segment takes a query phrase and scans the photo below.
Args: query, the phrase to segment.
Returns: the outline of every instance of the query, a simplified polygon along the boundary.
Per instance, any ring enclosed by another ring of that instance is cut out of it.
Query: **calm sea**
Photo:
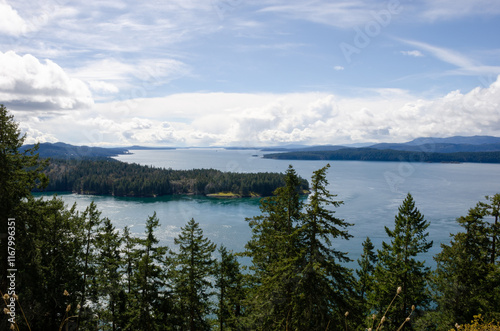
[[[423,257],[430,266],[435,266],[431,256],[440,251],[440,244],[449,242],[449,235],[460,230],[455,218],[463,215],[486,195],[500,193],[500,164],[475,164],[471,163],[453,164],[389,162],[330,161],[331,167],[328,172],[329,188],[344,204],[336,209],[336,216],[354,224],[348,230],[354,237],[348,241],[342,240],[334,241],[335,248],[347,252],[354,262],[362,252],[362,242],[369,236],[377,248],[381,248],[381,242],[387,239],[384,226],[392,227],[399,207],[408,193],[412,194],[419,210],[430,223],[428,239],[434,241],[434,247]],[[225,200],[195,196],[183,196],[152,198],[126,198],[61,194],[64,201],[69,205],[77,203],[78,209],[83,210],[93,199],[104,216],[109,217],[120,230],[127,224],[137,236],[143,233],[145,220],[156,211],[162,225],[157,234],[163,244],[173,247],[173,239],[180,233],[180,229],[193,217],[201,226],[206,236],[217,244],[222,244],[235,251],[242,251],[251,234],[245,218],[260,215],[259,199],[254,198]],[[309,180],[313,172],[328,163],[323,161],[292,161],[263,159],[261,150],[178,149],[174,150],[133,151],[130,155],[117,156],[119,161],[176,169],[210,168],[236,172],[285,172],[289,164],[293,165],[299,175]]]

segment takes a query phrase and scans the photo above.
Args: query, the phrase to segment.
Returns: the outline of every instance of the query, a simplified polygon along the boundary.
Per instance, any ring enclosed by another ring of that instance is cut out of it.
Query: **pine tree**
[[[399,212],[395,218],[395,228],[391,230],[385,226],[385,230],[390,239],[390,243],[382,242],[382,250],[378,250],[378,263],[375,270],[375,290],[372,294],[371,301],[378,312],[384,312],[391,301],[397,288],[401,286],[401,292],[386,316],[389,324],[396,328],[412,313],[412,306],[416,306],[416,311],[411,315],[415,317],[427,308],[430,302],[430,296],[427,286],[431,268],[425,266],[425,261],[416,259],[420,254],[427,252],[432,246],[433,242],[427,242],[428,233],[425,232],[429,225],[417,208],[412,197],[409,193],[399,208]],[[404,328],[411,328],[412,323],[406,323]]]
[[[239,320],[243,312],[242,307],[242,303],[245,295],[243,289],[243,276],[240,271],[240,266],[236,258],[235,254],[227,250],[226,246],[221,246],[218,250],[220,254],[220,261],[218,261],[216,271],[216,281],[215,286],[218,290],[218,306],[217,313],[219,328],[219,330],[237,330],[241,329],[241,322]]]
[[[369,295],[373,290],[374,282],[375,281],[374,277],[375,267],[378,260],[374,250],[374,246],[372,242],[368,236],[363,243],[363,251],[358,261],[359,269],[356,270],[357,278],[357,284],[356,288],[359,300],[361,315],[362,313],[365,317],[371,315],[372,308],[369,303],[368,299]]]
[[[478,206],[482,208],[485,216],[489,216],[493,218],[492,222],[489,227],[490,227],[491,246],[490,257],[490,264],[497,264],[500,256],[499,252],[500,248],[498,244],[498,240],[500,235],[500,225],[499,221],[500,211],[500,194],[496,194],[493,196],[487,196],[485,197],[488,202],[479,202]]]
[[[131,235],[129,226],[125,226],[121,240],[122,244],[120,248],[120,255],[122,262],[121,266],[123,275],[122,284],[122,288],[118,294],[117,303],[117,323],[122,329],[126,329],[126,326],[129,325],[132,318],[135,314],[134,313],[137,309],[137,305],[134,299],[135,292],[134,273],[137,269],[139,258],[139,251],[135,248],[139,240]]]
[[[286,328],[289,322],[293,320],[293,297],[299,280],[298,275],[300,268],[298,259],[299,255],[298,238],[299,234],[298,225],[302,216],[302,203],[300,199],[301,181],[291,165],[285,174],[285,185],[275,190],[275,196],[261,200],[260,208],[263,215],[258,216],[248,219],[252,232],[252,239],[247,243],[245,255],[252,258],[253,284],[247,301],[250,317],[249,323],[253,328],[272,329]]]
[[[83,280],[80,261],[81,256],[84,218],[76,210],[76,204],[68,209],[61,199],[56,198],[45,200],[28,197],[23,208],[18,214],[20,219],[30,220],[17,227],[18,233],[23,235],[16,236],[16,248],[23,248],[22,258],[15,261],[18,271],[16,279],[16,290],[31,330],[58,329],[62,321],[62,315],[69,304],[71,304],[70,317],[75,315]],[[26,324],[21,329],[29,329]],[[17,320],[24,323],[24,318]]]
[[[159,241],[155,235],[155,231],[159,226],[159,220],[155,213],[147,219],[146,223],[145,238],[137,238],[137,262],[136,269],[132,277],[133,279],[134,299],[135,303],[131,308],[136,309],[128,327],[132,329],[156,330],[160,330],[160,318],[166,312],[162,312],[160,308],[164,306],[163,300],[168,300],[166,276],[165,271],[168,268],[166,255],[168,251],[167,246],[158,246]]]
[[[48,182],[47,177],[42,173],[43,168],[47,166],[47,161],[41,161],[37,153],[38,145],[21,153],[20,149],[25,140],[26,136],[21,134],[18,123],[14,121],[13,115],[10,115],[5,106],[0,104],[0,252],[0,267],[3,272],[0,275],[0,289],[3,293],[7,293],[7,274],[5,270],[10,269],[7,263],[8,250],[7,247],[7,226],[9,218],[17,219],[15,223],[17,227],[21,228],[29,225],[29,220],[21,219],[17,217],[23,208],[18,207],[23,204],[23,199],[28,198],[31,194],[32,189],[45,187]],[[33,249],[32,247],[16,247],[20,251],[25,251]],[[25,235],[21,232],[16,233],[16,239],[19,240],[19,236]]]
[[[209,330],[208,316],[212,310],[210,298],[212,285],[208,277],[214,275],[215,260],[213,259],[212,254],[216,249],[216,245],[203,236],[203,232],[198,223],[192,218],[185,227],[181,228],[181,232],[178,237],[174,239],[179,251],[175,253],[173,258],[175,271],[172,280],[175,294],[179,302],[180,329],[193,331],[198,330]]]
[[[351,271],[342,264],[349,261],[347,253],[336,250],[332,245],[340,239],[346,240],[351,237],[346,229],[350,224],[334,216],[335,211],[328,207],[338,207],[344,202],[335,200],[336,195],[330,193],[327,188],[328,184],[326,173],[330,164],[314,172],[311,181],[311,192],[306,208],[306,212],[299,222],[299,240],[300,254],[299,259],[301,267],[300,274],[300,281],[292,299],[294,303],[294,319],[290,324],[291,328],[305,330],[322,330],[327,328],[329,324],[338,325],[344,320],[344,313],[352,308],[348,298],[354,298],[352,289],[354,284]]]
[[[120,300],[119,296],[122,289],[122,277],[123,271],[120,255],[120,248],[122,240],[119,233],[112,224],[109,218],[104,218],[102,226],[97,237],[97,245],[99,250],[98,259],[98,263],[96,267],[96,271],[98,298],[102,301],[99,306],[99,314],[101,322],[101,328],[105,329],[105,326],[114,331],[120,327],[119,319],[119,311],[118,304]]]
[[[96,277],[96,273],[98,256],[97,237],[103,220],[100,217],[101,213],[97,208],[96,204],[92,201],[90,205],[86,209],[82,215],[84,220],[82,238],[83,240],[82,245],[81,260],[79,261],[81,266],[81,272],[83,279],[80,292],[80,300],[79,305],[83,308],[79,310],[77,322],[77,331],[81,325],[88,327],[95,324],[95,322],[89,318],[93,316],[93,303],[98,303]]]
[[[480,313],[486,317],[500,319],[500,269],[499,264],[491,264],[492,256],[492,226],[484,219],[494,214],[495,208],[489,209],[484,207],[489,204],[480,202],[473,208],[469,209],[468,215],[456,219],[464,231],[453,235],[449,244],[441,244],[442,251],[435,256],[437,267],[433,275],[432,284],[435,294],[435,300],[437,304],[437,309],[427,317],[431,325],[437,325],[439,330],[448,330],[456,323],[462,324],[470,322],[474,316]]]

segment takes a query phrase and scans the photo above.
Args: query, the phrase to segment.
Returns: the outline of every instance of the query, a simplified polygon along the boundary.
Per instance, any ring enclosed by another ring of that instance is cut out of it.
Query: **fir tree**
[[[426,252],[431,248],[433,243],[427,241],[428,232],[425,232],[429,225],[417,208],[412,197],[409,193],[399,208],[399,212],[395,218],[395,228],[391,230],[385,226],[385,231],[391,240],[390,243],[382,242],[382,250],[378,250],[378,263],[375,270],[375,290],[372,294],[371,301],[378,312],[384,311],[391,301],[397,288],[401,287],[401,292],[386,316],[389,324],[396,328],[412,313],[412,306],[416,306],[416,311],[411,315],[415,317],[427,308],[430,302],[430,296],[427,286],[431,268],[425,266],[425,261],[416,259],[420,254]],[[404,328],[411,328],[412,323],[406,323]]]
[[[16,248],[23,248],[22,259],[16,259],[16,265],[18,272],[16,279],[16,293],[19,297],[27,320],[31,330],[58,329],[61,323],[62,313],[71,304],[70,316],[74,316],[77,311],[76,307],[79,302],[83,279],[80,261],[81,257],[84,219],[76,210],[76,204],[70,208],[66,207],[61,199],[55,198],[48,200],[35,199],[29,196],[18,216],[30,221],[16,228],[20,235],[16,237]],[[17,318],[22,325],[21,329],[29,329],[27,325],[23,325],[25,318]]]
[[[500,226],[499,222],[500,210],[500,194],[496,194],[493,196],[487,196],[485,197],[488,202],[479,202],[477,206],[481,207],[485,215],[493,218],[492,222],[489,227],[490,237],[491,237],[490,260],[490,264],[497,264],[499,259],[499,253],[500,249],[498,244],[498,240],[500,235]]]
[[[87,207],[82,216],[84,220],[82,238],[83,239],[81,257],[81,271],[83,279],[80,292],[80,307],[82,307],[78,313],[77,328],[78,330],[81,324],[89,327],[95,323],[95,322],[86,317],[93,317],[93,304],[98,302],[97,294],[96,273],[98,256],[97,237],[102,221],[100,217],[101,213],[94,202],[90,202],[92,203]]]
[[[263,215],[257,216],[249,219],[249,224],[252,229],[252,239],[247,243],[245,255],[252,258],[253,283],[247,302],[250,313],[250,323],[253,328],[273,329],[286,328],[288,324],[293,318],[293,298],[299,280],[298,275],[300,268],[298,259],[299,255],[298,241],[299,237],[298,225],[302,215],[302,203],[300,199],[300,179],[291,165],[286,173],[284,186],[279,188],[274,192],[275,196],[261,200],[260,208]]]
[[[242,304],[245,294],[243,290],[243,276],[240,271],[240,266],[236,258],[235,254],[227,250],[226,246],[221,246],[218,250],[220,254],[220,260],[217,264],[216,273],[216,281],[215,286],[218,290],[218,306],[217,313],[219,328],[219,330],[237,330],[241,329],[241,321],[239,320],[243,312],[242,308]]]
[[[360,307],[359,309],[365,317],[371,315],[372,308],[369,303],[368,299],[369,295],[373,290],[374,282],[375,281],[374,277],[375,267],[378,260],[376,254],[374,250],[374,246],[372,242],[368,236],[363,243],[363,251],[358,261],[359,269],[356,270],[357,278],[357,284],[356,288],[359,300]]]
[[[164,306],[163,300],[169,300],[168,292],[166,296],[166,276],[165,271],[168,267],[166,256],[168,249],[166,246],[158,246],[159,241],[155,235],[155,231],[159,226],[159,220],[155,213],[146,220],[145,238],[137,238],[137,264],[136,269],[133,275],[134,303],[132,307],[136,309],[136,313],[132,317],[128,326],[133,329],[156,330],[160,330],[160,317],[164,315],[160,308]]]
[[[97,244],[99,249],[98,260],[96,271],[98,297],[103,301],[99,306],[99,314],[103,330],[105,326],[114,331],[120,328],[119,308],[118,305],[120,300],[119,296],[123,286],[122,279],[123,271],[120,254],[120,248],[122,240],[119,233],[112,224],[109,218],[105,218],[97,236]]]
[[[500,318],[500,266],[491,263],[492,252],[491,225],[484,218],[491,215],[491,210],[485,209],[485,203],[480,202],[473,208],[469,209],[468,215],[456,219],[464,231],[453,235],[449,244],[441,244],[442,251],[435,256],[437,267],[433,275],[432,283],[437,304],[437,310],[427,315],[427,321],[440,330],[448,330],[456,323],[462,324],[470,322],[475,315],[480,314],[489,318]]]
[[[212,257],[212,253],[216,250],[216,245],[203,236],[203,232],[198,223],[192,218],[185,227],[181,228],[181,232],[178,237],[174,239],[175,244],[178,245],[178,252],[174,254],[174,265],[175,271],[173,280],[174,291],[180,306],[178,311],[181,322],[180,328],[183,330],[209,330],[208,315],[212,312],[210,299],[212,284],[208,278],[214,274],[215,261]]]
[[[300,280],[292,299],[294,312],[293,319],[289,324],[292,329],[311,330],[326,329],[329,324],[338,325],[344,320],[344,313],[352,308],[348,298],[354,298],[352,289],[354,284],[351,271],[342,264],[349,261],[347,253],[336,250],[332,245],[337,240],[346,240],[351,237],[346,229],[350,224],[334,216],[335,211],[328,207],[338,207],[344,202],[335,200],[336,195],[330,193],[327,188],[328,184],[326,173],[330,164],[314,172],[311,181],[311,192],[306,208],[306,212],[300,220],[298,228],[300,253],[298,260],[301,267],[300,274]]]
[[[13,116],[11,116],[5,106],[0,104],[0,235],[0,267],[2,271],[0,274],[0,289],[3,293],[7,293],[7,274],[5,270],[10,269],[7,263],[8,250],[7,245],[7,226],[9,217],[16,219],[16,226],[20,228],[30,226],[29,219],[21,219],[17,217],[22,210],[23,201],[31,195],[31,190],[45,187],[48,183],[47,177],[42,172],[43,168],[47,165],[47,161],[41,161],[37,153],[38,145],[21,153],[20,149],[24,142],[26,136],[21,134],[18,123],[15,122]],[[20,251],[26,251],[32,249],[32,247],[16,247]],[[24,233],[18,232],[16,238],[19,241]]]

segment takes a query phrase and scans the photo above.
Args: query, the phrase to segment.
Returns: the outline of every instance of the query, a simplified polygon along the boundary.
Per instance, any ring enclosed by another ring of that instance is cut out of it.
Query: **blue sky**
[[[157,1],[109,0],[96,2],[63,0],[25,1],[0,0],[0,101],[14,114],[29,142],[54,142],[106,146],[141,144],[163,146],[262,146],[294,143],[311,144],[346,144],[364,142],[400,142],[423,136],[500,135],[500,3],[495,0],[393,0],[385,1],[363,0],[314,1],[276,0],[189,0]]]

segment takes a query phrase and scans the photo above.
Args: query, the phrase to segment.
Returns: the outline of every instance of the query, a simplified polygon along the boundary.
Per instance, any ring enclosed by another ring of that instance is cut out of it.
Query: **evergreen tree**
[[[216,281],[215,286],[218,290],[218,305],[217,314],[219,325],[219,330],[237,330],[241,329],[241,321],[239,320],[243,312],[242,309],[242,304],[245,294],[243,290],[243,276],[240,271],[240,266],[235,255],[231,252],[229,252],[225,246],[220,246],[219,251],[221,256],[216,269]]]
[[[349,300],[355,295],[352,289],[354,284],[351,271],[341,264],[350,261],[346,253],[336,250],[332,245],[334,240],[351,238],[346,229],[350,224],[334,216],[335,211],[330,209],[329,206],[338,207],[344,202],[335,200],[336,195],[330,193],[327,188],[328,184],[326,173],[330,164],[314,172],[311,181],[311,192],[306,208],[306,212],[300,220],[298,230],[300,234],[300,239],[299,243],[300,251],[298,260],[301,267],[299,275],[300,279],[292,299],[293,307],[293,317],[288,324],[291,329],[306,330],[325,330],[329,324],[340,325],[344,320],[344,313],[353,308]]]
[[[47,178],[42,172],[43,168],[48,164],[44,161],[41,161],[36,153],[38,145],[21,153],[20,149],[24,142],[26,136],[21,134],[18,123],[15,122],[13,116],[11,116],[5,106],[0,104],[0,252],[0,267],[2,271],[0,274],[0,289],[3,293],[7,293],[7,274],[5,270],[10,269],[7,262],[8,251],[7,244],[8,243],[7,228],[9,218],[16,218],[16,226],[20,228],[29,227],[29,219],[22,219],[17,216],[24,207],[19,207],[23,203],[24,199],[30,197],[32,189],[45,187],[48,183]],[[26,251],[32,249],[32,247],[19,247],[18,245],[17,250],[22,251]],[[16,232],[16,240],[20,240],[24,233]]]
[[[22,258],[16,260],[16,266],[18,270],[16,280],[16,292],[31,330],[58,330],[62,321],[62,317],[68,305],[72,306],[67,316],[74,316],[77,311],[76,307],[80,299],[79,295],[83,281],[80,261],[82,246],[82,231],[84,219],[76,210],[76,204],[68,209],[61,199],[55,198],[46,201],[28,197],[22,210],[18,213],[20,219],[30,220],[22,223],[22,227],[18,225],[17,230],[20,235],[16,237],[16,249],[22,247]],[[18,310],[18,321],[23,325],[21,329],[28,329]]]
[[[97,237],[99,233],[102,222],[100,217],[101,213],[97,208],[96,204],[92,201],[90,205],[87,207],[82,216],[84,220],[82,237],[83,241],[82,243],[81,260],[79,262],[81,266],[81,272],[83,279],[80,292],[80,300],[79,304],[81,308],[78,314],[77,329],[82,325],[89,328],[97,323],[90,318],[94,316],[93,308],[98,301],[98,288],[96,276],[98,256]]]
[[[181,228],[181,232],[178,237],[174,239],[175,244],[178,245],[178,252],[174,254],[174,265],[175,271],[173,279],[172,279],[175,293],[179,301],[179,308],[178,313],[181,320],[180,330],[199,330],[209,330],[208,315],[212,312],[210,298],[212,285],[208,277],[214,275],[215,260],[211,257],[217,246],[203,236],[203,232],[198,223],[192,218],[185,227]]]
[[[120,300],[119,296],[122,289],[122,266],[120,254],[120,248],[122,240],[119,233],[112,224],[109,218],[105,218],[97,236],[97,244],[99,249],[98,260],[96,271],[98,297],[101,302],[99,306],[99,315],[101,322],[101,329],[109,329],[114,331],[120,328],[119,317],[119,310],[118,305]]]
[[[412,195],[408,194],[403,203],[399,208],[399,212],[395,218],[395,228],[391,230],[385,226],[385,230],[390,239],[390,243],[382,242],[382,250],[378,250],[378,263],[375,270],[375,290],[372,294],[371,301],[378,312],[384,311],[391,301],[397,288],[402,287],[398,298],[391,307],[386,317],[391,325],[396,328],[411,314],[413,304],[417,310],[412,314],[413,318],[427,308],[430,302],[430,296],[427,286],[431,268],[425,266],[425,262],[416,258],[419,254],[427,252],[432,246],[433,242],[428,242],[426,230],[429,224],[416,207]],[[405,324],[405,328],[412,328],[412,322]]]
[[[159,220],[155,213],[147,219],[146,223],[145,238],[137,238],[137,253],[138,259],[136,269],[133,276],[135,303],[132,307],[137,312],[133,316],[128,327],[135,330],[143,329],[146,330],[160,330],[160,319],[164,313],[160,309],[163,305],[163,300],[168,300],[170,299],[166,290],[166,277],[164,269],[168,269],[166,255],[169,249],[164,246],[158,246],[159,241],[156,237],[154,233],[159,226]]]
[[[289,322],[293,320],[293,300],[299,280],[298,276],[300,268],[298,257],[300,256],[298,243],[299,237],[298,225],[302,216],[302,203],[300,199],[300,179],[291,165],[285,174],[285,185],[275,190],[274,196],[262,200],[260,208],[263,215],[257,216],[249,219],[249,224],[252,229],[252,239],[247,243],[245,255],[252,257],[253,285],[247,301],[250,317],[249,322],[252,328],[273,329],[286,328]]]
[[[117,306],[118,310],[117,319],[117,323],[123,330],[128,325],[129,325],[137,306],[134,300],[135,289],[136,287],[134,281],[134,273],[137,268],[139,257],[139,253],[136,247],[139,238],[132,237],[128,226],[125,226],[121,240],[122,244],[120,248],[120,254],[122,262],[121,266],[123,274],[122,287],[118,293]]]
[[[359,269],[356,270],[357,277],[358,279],[356,288],[359,300],[360,307],[359,309],[365,317],[371,315],[372,308],[369,303],[368,298],[373,289],[375,279],[374,278],[375,267],[378,260],[376,254],[374,250],[374,246],[372,242],[368,236],[363,243],[363,251],[358,261]]]
[[[500,250],[498,243],[498,239],[500,234],[500,226],[499,222],[500,210],[500,194],[496,194],[493,196],[487,196],[485,197],[488,202],[479,202],[478,206],[482,208],[485,215],[493,218],[492,222],[489,227],[490,227],[491,246],[490,257],[490,264],[497,264],[500,256],[499,252]]]
[[[485,203],[479,203],[473,208],[469,209],[468,215],[457,219],[458,223],[463,227],[464,231],[451,236],[452,238],[449,244],[441,244],[442,251],[435,256],[437,267],[434,273],[432,283],[437,304],[437,310],[426,317],[430,324],[436,326],[438,330],[448,330],[456,323],[462,324],[470,322],[475,315],[479,314],[491,318],[500,319],[500,269],[498,264],[491,264],[492,243],[491,236],[491,226],[485,221],[485,217],[491,215],[491,210],[484,209]]]

